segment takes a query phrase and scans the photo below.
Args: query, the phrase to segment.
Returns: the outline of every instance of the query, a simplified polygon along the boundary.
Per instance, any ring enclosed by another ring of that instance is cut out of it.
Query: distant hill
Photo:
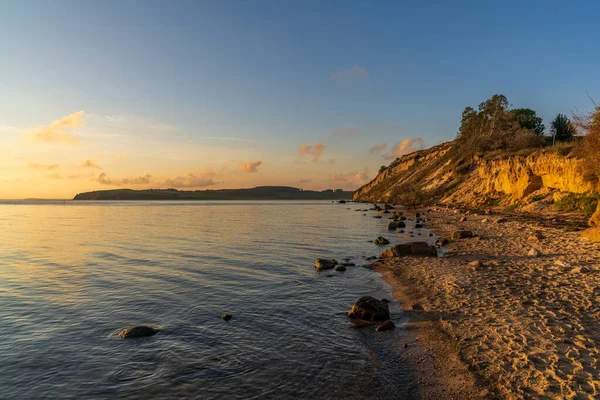
[[[354,192],[339,189],[335,190],[316,191],[304,190],[292,187],[280,186],[261,186],[256,188],[240,189],[206,190],[186,191],[182,191],[174,189],[159,189],[137,190],[127,189],[105,190],[81,193],[75,196],[73,200],[343,200],[351,200]]]

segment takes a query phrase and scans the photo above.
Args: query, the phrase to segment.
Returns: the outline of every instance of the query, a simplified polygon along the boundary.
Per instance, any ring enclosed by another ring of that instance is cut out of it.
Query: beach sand
[[[427,213],[427,225],[434,233],[448,238],[458,228],[471,230],[479,237],[454,241],[446,246],[446,256],[437,258],[405,257],[375,262],[373,266],[393,288],[394,294],[409,318],[408,329],[414,342],[407,349],[407,357],[416,364],[423,398],[582,399],[600,398],[600,245],[580,238],[580,230],[584,228],[581,220],[570,221],[506,216],[507,222],[495,223],[500,216],[477,215],[439,208]],[[542,255],[529,255],[532,248],[537,249]],[[478,259],[482,265],[469,265]]]

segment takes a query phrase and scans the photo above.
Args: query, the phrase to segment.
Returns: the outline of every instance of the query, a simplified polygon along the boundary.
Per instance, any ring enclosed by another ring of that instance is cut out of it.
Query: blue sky
[[[263,163],[257,173],[224,177],[213,187],[276,183],[297,185],[302,180],[317,188],[335,186],[334,176],[360,172],[372,179],[378,166],[390,161],[369,152],[370,147],[388,142],[387,149],[407,138],[422,138],[426,147],[454,138],[463,107],[477,104],[496,93],[505,94],[514,106],[534,108],[547,123],[557,114],[590,107],[587,93],[599,99],[600,31],[600,2],[516,1],[493,2],[471,1],[388,2],[354,1],[171,1],[25,1],[0,3],[0,130],[0,141],[19,130],[43,126],[77,111],[85,110],[86,122],[78,131],[86,157],[103,160],[99,150],[126,153],[131,160],[105,172],[120,177],[145,173],[157,175],[167,161],[157,159],[156,146],[199,148],[197,165],[191,165],[192,155],[170,172],[179,175],[206,168],[205,158],[215,171],[228,160],[214,156],[228,149],[237,149],[236,157]],[[299,146],[324,142],[323,160],[336,159],[335,164],[298,166]],[[119,135],[125,133],[135,136],[147,168],[141,168],[135,146],[120,146]],[[107,116],[125,116],[118,128],[103,126]],[[25,159],[31,156],[25,148],[13,148],[11,156]],[[331,135],[335,129],[356,129],[353,135]],[[328,175],[329,179],[319,180],[318,174]],[[14,172],[14,164],[3,166]],[[288,171],[289,179],[278,175]],[[300,178],[305,167],[307,179]],[[93,180],[83,187],[99,184]]]

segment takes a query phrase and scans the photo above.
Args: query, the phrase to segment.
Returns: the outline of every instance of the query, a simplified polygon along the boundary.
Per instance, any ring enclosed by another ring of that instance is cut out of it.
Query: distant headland
[[[330,189],[322,191],[317,191],[305,190],[293,187],[281,186],[260,186],[255,188],[237,189],[205,190],[185,191],[174,189],[156,189],[138,190],[126,189],[104,190],[81,193],[76,195],[73,200],[348,200],[352,199],[354,192],[340,189]]]

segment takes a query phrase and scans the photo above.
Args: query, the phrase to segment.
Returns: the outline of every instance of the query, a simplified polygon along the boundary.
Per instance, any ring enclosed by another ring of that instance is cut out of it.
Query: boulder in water
[[[417,256],[428,256],[437,257],[437,250],[435,246],[431,245],[426,242],[413,242],[409,243],[396,245],[386,250],[380,254],[380,258],[389,258],[412,255]]]
[[[343,265],[339,265],[335,267],[335,270],[339,272],[343,272],[346,271],[346,267]]]
[[[144,326],[140,325],[141,326],[131,326],[124,329],[119,333],[119,336],[125,339],[132,338],[137,338],[153,336],[159,332],[159,330],[148,326]]]
[[[332,259],[331,260],[319,258],[317,260],[316,258],[314,265],[317,270],[322,270],[333,269],[338,263],[336,260]]]
[[[390,317],[388,304],[384,301],[378,300],[370,296],[364,296],[357,300],[351,309],[348,314],[348,317],[370,321],[387,321]]]
[[[388,230],[395,230],[397,228],[397,224],[394,222],[389,222],[387,226]]]
[[[221,318],[226,321],[228,321],[232,319],[232,315],[230,314],[223,314]]]
[[[390,320],[388,320],[384,322],[376,327],[376,332],[380,332],[394,329],[395,328],[395,324]]]
[[[375,244],[380,245],[386,245],[390,243],[386,238],[380,236],[376,239],[374,241]]]

